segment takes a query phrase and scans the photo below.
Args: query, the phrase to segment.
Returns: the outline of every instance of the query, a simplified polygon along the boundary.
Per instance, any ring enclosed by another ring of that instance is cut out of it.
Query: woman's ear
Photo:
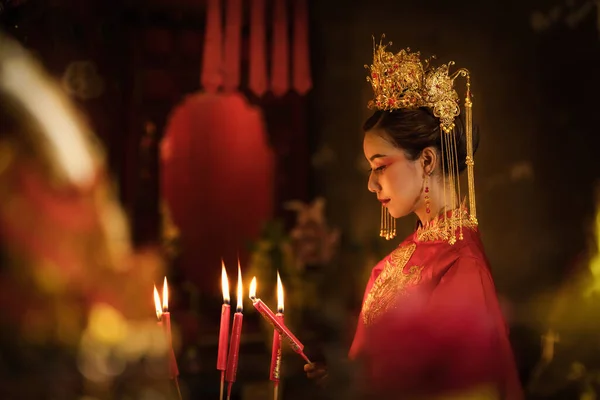
[[[421,159],[421,164],[425,175],[432,175],[435,170],[437,166],[437,151],[432,147],[427,147],[422,151],[420,159]]]

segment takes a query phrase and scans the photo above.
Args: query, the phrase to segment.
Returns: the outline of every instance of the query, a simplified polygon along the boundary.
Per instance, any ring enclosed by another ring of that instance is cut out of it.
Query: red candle
[[[239,349],[243,318],[242,310],[243,312],[243,286],[240,266],[238,262],[237,302],[236,312],[234,316],[228,358],[226,374],[226,380],[229,384],[228,392],[231,390],[231,385],[236,379],[237,370],[239,355]]]
[[[282,354],[281,345],[281,337],[280,333],[276,330],[274,330],[272,350],[272,354],[270,372],[270,381],[278,382],[280,378]],[[278,309],[278,314],[277,312],[276,317],[283,325],[284,321],[284,311],[283,290],[279,273],[278,271],[277,276],[277,287]]]
[[[303,352],[304,346],[283,323],[276,316],[261,299],[256,297],[256,278],[254,277],[250,286],[250,297],[256,310],[272,325],[274,329],[278,331],[281,336],[288,341],[294,351],[304,358],[307,363],[312,363]]]
[[[177,363],[172,345],[172,337],[171,328],[170,313],[168,310],[168,297],[169,295],[168,290],[167,279],[165,276],[163,287],[162,312],[162,321],[164,321],[164,327],[167,340],[169,356],[169,372],[172,379],[176,378],[179,374]]]
[[[229,334],[230,312],[230,299],[228,279],[223,260],[222,262],[222,283],[223,300],[224,302],[222,306],[221,315],[219,337],[217,364],[217,369],[224,372],[227,368],[227,355]]]

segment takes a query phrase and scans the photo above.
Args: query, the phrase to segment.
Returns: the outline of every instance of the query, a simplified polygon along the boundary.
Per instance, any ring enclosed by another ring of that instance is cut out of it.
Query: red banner
[[[288,92],[290,88],[289,81],[289,41],[286,0],[274,0],[273,17],[272,59],[271,60],[271,90],[275,96],[282,96]]]
[[[206,25],[204,47],[201,76],[201,85],[206,92],[213,93],[217,92],[222,83],[221,66],[222,68],[222,33],[221,10],[221,5],[220,0],[207,0]]]

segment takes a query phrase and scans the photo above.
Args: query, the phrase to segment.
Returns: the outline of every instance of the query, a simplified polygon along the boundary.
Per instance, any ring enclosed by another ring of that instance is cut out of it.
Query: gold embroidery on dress
[[[416,234],[417,240],[422,242],[427,241],[434,241],[439,240],[448,241],[451,245],[455,243],[457,239],[462,241],[463,237],[462,229],[473,229],[477,227],[477,222],[474,222],[469,216],[469,214],[466,208],[462,208],[451,211],[449,216],[439,216],[417,229]]]
[[[416,248],[416,244],[413,243],[399,248],[393,251],[380,274],[375,281],[365,300],[363,307],[363,320],[366,326],[371,323],[384,312],[389,310],[393,305],[398,296],[404,294],[407,288],[418,284],[421,278],[421,272],[424,267],[416,266],[411,266],[406,273],[404,269],[410,259]]]

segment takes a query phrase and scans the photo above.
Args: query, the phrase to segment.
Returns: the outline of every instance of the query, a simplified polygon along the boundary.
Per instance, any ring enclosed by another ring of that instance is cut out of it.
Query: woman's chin
[[[391,216],[396,219],[403,217],[409,214],[410,214],[411,211],[409,210],[400,210],[395,207],[389,207],[388,205],[388,211]]]

